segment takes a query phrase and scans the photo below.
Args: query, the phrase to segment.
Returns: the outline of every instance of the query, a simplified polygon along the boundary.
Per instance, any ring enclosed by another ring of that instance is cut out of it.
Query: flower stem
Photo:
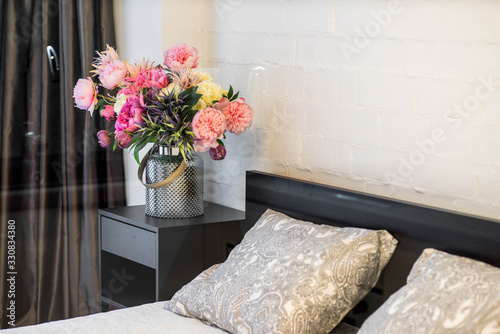
[[[101,94],[98,94],[97,96],[109,101],[114,102],[115,100],[115,99],[108,97],[105,96]]]

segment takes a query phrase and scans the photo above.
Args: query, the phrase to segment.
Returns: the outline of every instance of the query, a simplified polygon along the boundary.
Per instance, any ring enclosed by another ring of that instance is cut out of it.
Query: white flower
[[[114,105],[114,110],[117,115],[119,115],[123,106],[126,102],[128,97],[128,95],[122,94],[118,95],[117,95],[115,104]]]

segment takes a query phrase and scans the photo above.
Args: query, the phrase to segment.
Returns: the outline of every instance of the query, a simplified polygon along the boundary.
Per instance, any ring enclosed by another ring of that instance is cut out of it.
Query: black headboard
[[[397,249],[373,292],[349,315],[350,322],[358,325],[395,291],[405,284],[406,278],[413,264],[424,248],[436,248],[450,253],[476,259],[500,267],[500,222],[409,203],[338,188],[255,171],[248,171],[246,175],[246,218],[243,227],[244,232],[250,228],[264,212],[268,208],[282,212],[295,218],[335,226],[349,226],[373,229],[386,229],[399,241]]]

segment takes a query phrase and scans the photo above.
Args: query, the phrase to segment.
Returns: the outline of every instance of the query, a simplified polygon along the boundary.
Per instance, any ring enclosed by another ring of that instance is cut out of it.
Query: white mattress
[[[8,329],[8,334],[71,334],[86,334],[91,333],[108,334],[144,334],[159,333],[192,334],[221,334],[228,333],[216,327],[209,326],[198,320],[181,316],[168,311],[163,308],[165,301],[154,303],[86,316],[40,324],[38,325]],[[341,324],[330,333],[335,334],[353,334],[357,332],[357,329],[346,324]]]

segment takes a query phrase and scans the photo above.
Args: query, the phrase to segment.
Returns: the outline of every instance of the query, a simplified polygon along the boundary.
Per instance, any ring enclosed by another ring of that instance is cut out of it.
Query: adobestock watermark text
[[[398,163],[397,172],[387,171],[385,174],[385,180],[391,184],[397,184],[406,183],[406,180],[412,176],[418,167],[424,164],[427,158],[435,153],[440,146],[447,141],[449,129],[454,130],[459,130],[464,121],[473,115],[479,109],[480,105],[492,95],[500,85],[500,81],[495,81],[492,74],[487,77],[479,77],[479,83],[471,94],[467,96],[459,103],[455,104],[443,113],[441,118],[443,126],[439,126],[432,129],[428,137],[421,139],[417,139],[414,141],[416,148],[407,154],[398,156]]]
[[[377,11],[373,10],[371,11],[370,15],[372,19],[366,22],[363,27],[355,27],[354,31],[356,35],[349,43],[345,42],[340,43],[340,47],[346,59],[350,60],[352,56],[361,53],[362,50],[366,48],[372,43],[373,39],[381,35],[384,30],[390,25],[394,16],[400,14],[403,10],[400,0],[392,0],[388,2],[386,9],[382,9]]]

